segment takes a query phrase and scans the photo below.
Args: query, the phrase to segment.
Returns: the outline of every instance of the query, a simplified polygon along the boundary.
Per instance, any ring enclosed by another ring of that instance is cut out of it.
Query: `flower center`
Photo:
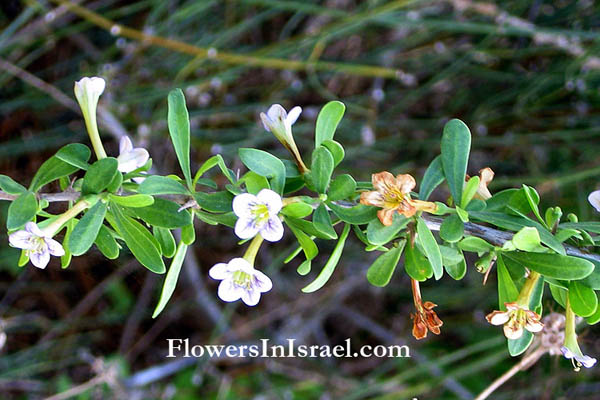
[[[269,210],[266,204],[257,204],[252,207],[252,212],[254,219],[254,221],[256,225],[260,226],[264,224],[268,221],[269,217]]]
[[[404,194],[397,188],[392,187],[388,187],[384,194],[384,198],[385,208],[393,208],[402,203],[404,199]]]
[[[30,243],[34,245],[34,247],[30,250],[28,250],[32,253],[43,253],[45,248],[45,242],[43,238],[38,236],[32,236],[29,240]]]
[[[236,286],[241,287],[242,287],[247,290],[251,288],[252,284],[252,276],[244,271],[239,270],[233,273],[233,281]]]

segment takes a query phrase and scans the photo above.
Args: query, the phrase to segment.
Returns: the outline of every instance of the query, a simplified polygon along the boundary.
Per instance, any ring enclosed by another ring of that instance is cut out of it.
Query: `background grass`
[[[600,176],[599,6],[590,1],[528,1],[472,2],[468,0],[437,1],[103,0],[74,2],[102,16],[79,16],[51,1],[3,0],[0,7],[0,171],[26,184],[41,163],[63,144],[88,141],[72,92],[73,82],[86,75],[101,75],[109,83],[101,101],[109,121],[101,127],[109,153],[116,154],[119,134],[127,132],[137,145],[148,147],[158,172],[179,171],[166,131],[166,95],[174,87],[184,88],[191,117],[194,166],[219,151],[234,169],[242,166],[236,157],[237,147],[258,147],[285,156],[285,152],[261,126],[258,115],[274,102],[305,109],[294,130],[299,149],[312,149],[314,123],[318,110],[327,100],[340,99],[348,110],[335,138],[346,146],[346,158],[340,168],[363,180],[382,169],[420,176],[438,152],[442,126],[453,116],[465,121],[474,133],[470,175],[489,165],[496,173],[492,191],[528,182],[540,192],[543,206],[557,205],[586,219],[597,218],[585,199]],[[116,380],[90,388],[80,398],[357,399],[469,399],[517,361],[509,357],[500,329],[489,326],[482,317],[497,306],[494,278],[484,287],[473,267],[461,283],[448,279],[423,285],[424,299],[436,302],[443,322],[442,335],[418,343],[410,336],[412,307],[409,281],[400,268],[386,289],[370,287],[363,274],[374,257],[352,239],[331,282],[316,294],[304,295],[299,290],[311,279],[297,275],[294,264],[281,264],[293,247],[291,240],[261,249],[258,262],[277,285],[256,308],[221,303],[206,272],[215,263],[242,254],[230,229],[198,225],[194,256],[187,260],[173,299],[158,319],[150,319],[162,281],[124,254],[117,261],[104,260],[97,250],[76,259],[66,271],[53,262],[46,270],[16,268],[18,252],[3,245],[0,251],[0,314],[8,339],[0,357],[0,392],[3,398],[39,398],[77,386],[115,367]],[[168,338],[189,337],[192,343],[248,343],[267,337],[275,342],[292,337],[305,344],[338,344],[351,337],[354,345],[409,343],[412,359],[283,359],[171,361],[165,358]],[[545,357],[526,373],[521,373],[492,396],[496,399],[598,398],[600,376],[596,369],[573,373],[567,360]],[[581,339],[587,354],[600,355],[598,329],[586,328]],[[333,245],[319,242],[322,255],[313,265],[320,266]],[[171,43],[153,39],[149,35],[175,40]],[[442,189],[434,195],[443,200],[447,194]]]

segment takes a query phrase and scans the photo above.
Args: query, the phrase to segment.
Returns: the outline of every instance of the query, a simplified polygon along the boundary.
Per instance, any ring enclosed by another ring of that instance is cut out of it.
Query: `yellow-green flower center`
[[[252,209],[252,213],[254,217],[255,224],[260,226],[267,222],[269,218],[269,210],[267,206],[268,205],[262,204],[255,204]]]
[[[252,276],[249,274],[241,270],[239,270],[234,272],[233,276],[233,280],[236,285],[240,287],[242,287],[246,289],[250,289],[251,288],[252,280]]]

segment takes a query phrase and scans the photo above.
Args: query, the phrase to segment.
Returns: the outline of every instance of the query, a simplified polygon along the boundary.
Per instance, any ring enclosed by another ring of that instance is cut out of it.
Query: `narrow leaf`
[[[441,144],[441,153],[443,170],[453,198],[456,204],[461,201],[471,144],[471,134],[468,127],[461,121],[457,119],[451,119],[444,127]]]
[[[175,255],[172,261],[166,276],[158,303],[153,313],[152,318],[156,318],[164,309],[171,297],[175,289],[181,269],[184,261],[188,246],[182,242],[180,242]]]
[[[192,187],[192,183],[190,165],[190,132],[189,115],[186,106],[185,98],[181,89],[175,89],[168,94],[168,126],[171,139],[179,162],[187,184],[190,189]]]
[[[342,254],[346,239],[347,239],[351,225],[346,224],[334,249],[329,259],[319,274],[314,281],[302,289],[302,292],[307,293],[311,293],[320,289],[325,285],[333,273],[337,265]]]

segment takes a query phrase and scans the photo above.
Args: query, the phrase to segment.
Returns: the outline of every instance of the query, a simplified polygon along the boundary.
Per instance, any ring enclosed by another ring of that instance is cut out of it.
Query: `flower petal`
[[[519,339],[523,334],[523,328],[520,324],[516,323],[509,323],[511,322],[504,324],[503,330],[505,335],[508,339]]]
[[[283,122],[287,117],[287,113],[285,109],[279,104],[274,104],[272,105],[271,105],[267,112],[267,116],[271,121],[273,123]]]
[[[364,205],[380,207],[383,207],[385,203],[383,195],[380,192],[376,191],[368,191],[370,192],[365,192],[361,193],[360,199],[360,203]]]
[[[575,357],[575,355],[568,347],[564,346],[562,346],[561,349],[560,349],[564,357],[568,359],[571,359]]]
[[[391,188],[394,188],[396,185],[396,180],[394,176],[390,173],[386,171],[383,171],[372,175],[372,184],[374,188],[378,191],[383,194]]]
[[[261,228],[260,233],[263,238],[264,239],[270,242],[276,242],[282,239],[284,233],[284,229],[281,221],[278,216],[270,217],[266,224]]]
[[[36,252],[29,252],[30,261],[31,261],[34,266],[41,269],[45,269],[50,259],[50,254],[49,252],[46,248],[44,251]]]
[[[233,272],[237,271],[241,271],[246,273],[252,276],[255,272],[254,268],[246,259],[238,257],[231,259],[230,262],[226,265],[228,265],[228,271]]]
[[[244,303],[249,306],[253,306],[257,305],[259,301],[261,296],[261,292],[258,290],[251,289],[247,290],[244,290],[242,295],[241,298]]]
[[[124,153],[120,154],[117,158],[118,162],[118,169],[120,172],[127,173],[139,168],[143,166],[147,162],[149,158],[149,154],[147,150],[142,148],[136,148],[129,152]]]
[[[255,270],[254,273],[254,280],[253,284],[256,289],[262,293],[267,292],[271,290],[273,286],[271,279],[265,274],[259,270]]]
[[[586,368],[590,368],[594,366],[597,361],[596,359],[586,355],[581,355],[583,356],[576,356],[575,359],[579,362]]]
[[[302,111],[302,108],[298,106],[294,106],[290,111],[287,116],[285,120],[286,125],[290,127],[296,122]]]
[[[254,219],[245,217],[240,217],[237,221],[235,225],[235,234],[241,239],[248,239],[254,237],[259,231],[259,230],[254,221]]]
[[[396,176],[396,181],[395,185],[401,189],[399,190],[403,193],[409,193],[413,190],[416,185],[416,181],[415,180],[411,175],[407,174],[400,174]]]
[[[266,205],[269,211],[270,216],[274,216],[278,214],[283,206],[281,196],[272,190],[268,189],[262,189],[257,195],[258,202]]]
[[[223,280],[229,278],[232,274],[228,270],[228,264],[224,263],[216,263],[209,271],[209,275],[212,279],[219,280]]]
[[[33,235],[29,232],[25,230],[20,230],[9,235],[9,241],[10,245],[16,248],[23,249],[32,249],[36,246],[30,240]]]
[[[222,300],[226,302],[231,302],[239,300],[242,296],[244,292],[242,288],[235,285],[232,279],[226,279],[221,281],[218,288],[218,297]]]
[[[544,324],[539,321],[532,320],[528,318],[527,319],[527,320],[525,328],[526,329],[531,332],[534,333],[540,332],[543,328]]]
[[[25,230],[29,232],[35,236],[41,237],[45,236],[43,232],[38,226],[36,223],[30,221],[25,224]]]
[[[47,246],[48,250],[49,253],[54,256],[60,257],[64,255],[65,251],[62,245],[57,241],[51,238],[45,238],[44,240]]]
[[[589,203],[596,209],[596,211],[600,212],[600,190],[596,190],[598,191],[591,192],[588,198]]]
[[[133,145],[131,140],[128,136],[124,136],[120,138],[119,149],[119,153],[122,154],[129,152],[133,150]]]
[[[259,201],[255,195],[248,193],[244,193],[234,197],[232,204],[233,212],[239,217],[252,217],[252,207]]]
[[[377,212],[377,215],[380,221],[383,225],[388,226],[392,225],[393,221],[393,217],[396,210],[394,209],[382,209]]]
[[[503,325],[510,320],[510,313],[496,310],[486,316],[486,318],[489,323],[493,325]]]

